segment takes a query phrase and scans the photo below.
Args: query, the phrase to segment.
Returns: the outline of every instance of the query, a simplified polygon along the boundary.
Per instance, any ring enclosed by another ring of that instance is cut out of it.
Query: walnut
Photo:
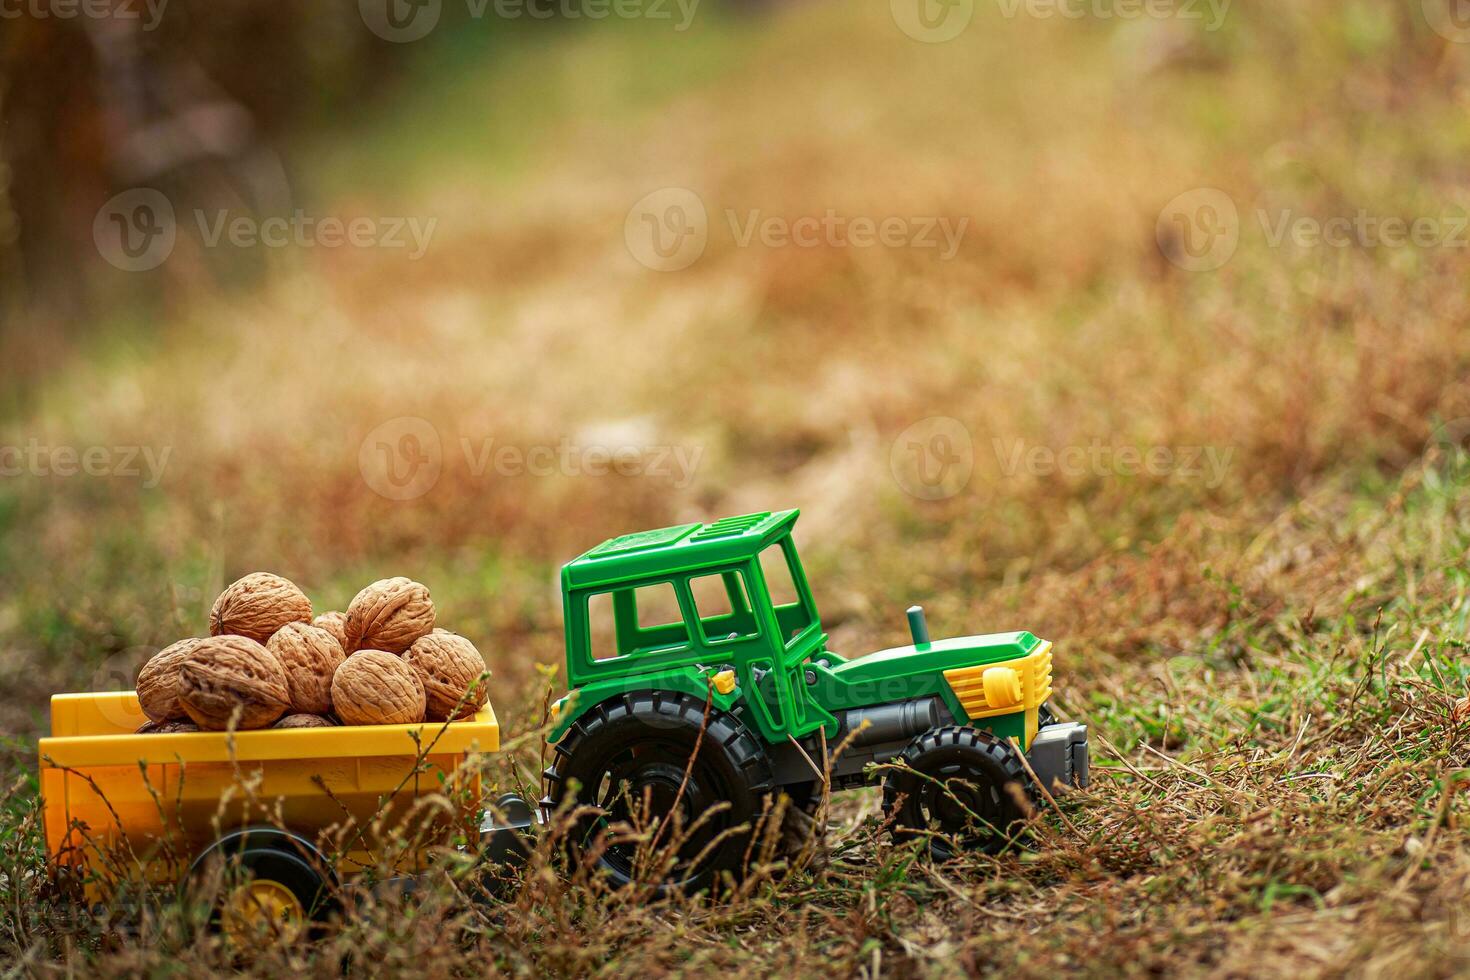
[[[216,600],[210,614],[210,631],[212,635],[241,635],[263,644],[281,627],[290,622],[311,622],[311,603],[298,587],[282,577],[270,573],[256,572],[245,576],[227,587]]]
[[[201,728],[207,730],[226,730],[233,722],[241,729],[262,728],[272,723],[288,709],[290,696],[286,671],[278,657],[263,645],[249,638],[236,635],[223,635],[202,640],[185,658],[179,669],[179,698],[186,713]]]
[[[338,723],[332,719],[321,714],[305,713],[293,713],[283,717],[271,727],[275,729],[291,729],[337,727]]]
[[[328,631],[305,623],[293,622],[282,626],[267,642],[266,647],[278,657],[286,671],[290,698],[290,710],[295,713],[326,714],[332,710],[331,685],[334,673],[346,656],[341,645]]]
[[[435,617],[433,604],[427,587],[404,577],[396,577],[375,582],[364,589],[349,603],[345,625],[348,653],[367,648],[401,655],[416,640],[432,631]]]
[[[199,727],[187,720],[176,719],[163,722],[148,721],[136,730],[136,734],[161,734],[199,732]]]
[[[414,668],[426,691],[426,719],[440,721],[473,716],[488,700],[487,684],[482,676],[488,671],[483,657],[470,641],[459,635],[438,629],[417,640],[404,656],[404,661]]]
[[[415,671],[401,658],[385,651],[363,650],[348,657],[338,668],[332,682],[332,697],[337,716],[347,725],[408,724],[423,721],[426,702],[425,691]]]
[[[319,615],[312,620],[312,625],[325,630],[333,635],[342,647],[345,655],[347,648],[347,640],[345,628],[346,614],[338,611],[331,611]]]
[[[135,686],[141,709],[153,723],[185,718],[185,712],[178,699],[178,668],[191,650],[200,643],[200,639],[185,639],[172,644],[153,656],[140,670]]]

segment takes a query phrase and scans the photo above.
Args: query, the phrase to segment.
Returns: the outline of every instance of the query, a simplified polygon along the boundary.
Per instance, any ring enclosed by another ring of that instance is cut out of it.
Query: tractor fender
[[[553,705],[553,726],[546,740],[551,744],[557,744],[576,721],[602,702],[630,693],[663,691],[681,693],[702,701],[710,698],[713,709],[732,713],[741,696],[739,690],[723,694],[712,688],[705,673],[697,669],[686,668],[672,671],[621,677],[590,683],[571,691]]]

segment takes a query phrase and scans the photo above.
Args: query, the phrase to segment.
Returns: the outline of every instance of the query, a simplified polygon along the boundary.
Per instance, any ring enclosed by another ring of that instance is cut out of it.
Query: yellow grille
[[[1027,738],[1034,734],[1037,708],[1051,695],[1052,667],[1051,642],[1043,641],[1032,653],[1022,658],[993,664],[983,664],[944,671],[944,676],[970,719],[990,717],[1012,713],[1024,709],[1027,714]],[[994,668],[1008,668],[1017,672],[1021,682],[1022,703],[992,707],[986,702],[984,678],[985,672]]]

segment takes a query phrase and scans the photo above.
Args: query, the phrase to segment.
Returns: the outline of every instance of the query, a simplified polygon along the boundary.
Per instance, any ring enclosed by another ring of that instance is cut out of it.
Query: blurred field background
[[[892,862],[871,793],[843,802],[828,833],[837,858],[732,909],[592,905],[569,893],[510,907],[487,925],[452,902],[403,925],[381,962],[424,975],[745,971],[909,976],[955,972],[1447,975],[1470,967],[1464,730],[1450,714],[1465,685],[1470,269],[1470,56],[1452,0],[1238,0],[1139,17],[1090,2],[1076,19],[995,0],[925,8],[968,20],[954,38],[915,37],[903,2],[701,2],[683,30],[680,17],[474,17],[452,2],[426,38],[395,44],[373,34],[363,9],[171,0],[154,31],[115,34],[86,20],[27,16],[0,24],[0,464],[0,757],[10,789],[0,835],[11,868],[37,873],[33,775],[50,693],[118,682],[152,649],[204,629],[209,602],[240,573],[267,568],[301,583],[320,610],[339,608],[368,580],[404,573],[430,585],[443,618],[477,642],[494,671],[493,700],[513,733],[535,730],[562,651],[555,568],[613,533],[754,510],[802,507],[798,536],[834,648],[849,656],[904,641],[903,607],[921,601],[943,634],[1027,628],[1058,643],[1058,712],[1093,724],[1096,782],[1047,824],[1048,847],[946,870]],[[219,953],[69,934],[37,906],[9,898],[0,943],[12,971],[150,972],[173,960],[222,969]],[[427,248],[208,246],[191,209],[259,219],[272,212],[434,223]],[[965,222],[956,250],[740,242],[752,212],[789,221],[827,215]],[[179,214],[177,243],[158,268],[130,272],[107,261],[93,224],[114,194],[156,186]],[[671,187],[693,193],[708,214],[704,252],[683,270],[651,268],[639,239],[638,203]],[[1272,242],[1281,220],[1429,218],[1439,238],[1419,244]],[[107,475],[57,475],[56,448],[107,447]],[[485,459],[502,447],[571,455],[536,473]],[[1239,237],[1224,263],[1203,269],[1194,236],[1224,229]],[[630,473],[586,474],[589,450],[632,450]],[[1237,218],[1193,206],[1221,191]],[[330,973],[319,959],[256,967]],[[1126,463],[1124,450],[1171,460],[1152,469]]]

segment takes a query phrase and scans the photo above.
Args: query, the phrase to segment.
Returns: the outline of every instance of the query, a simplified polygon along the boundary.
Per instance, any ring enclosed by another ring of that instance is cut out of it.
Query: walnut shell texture
[[[331,633],[338,641],[345,653],[347,649],[347,639],[345,627],[346,617],[345,613],[338,611],[329,611],[316,616],[312,621],[312,625]]]
[[[415,670],[426,691],[426,719],[436,721],[472,717],[488,700],[487,684],[480,678],[488,671],[483,657],[469,640],[456,634],[436,629],[432,633],[417,640],[403,657]]]
[[[415,670],[400,657],[384,651],[362,650],[348,657],[338,668],[332,682],[332,699],[337,716],[347,725],[406,724],[421,722],[424,717],[426,698],[424,688]]]
[[[267,648],[277,656],[286,671],[290,698],[290,709],[293,713],[326,714],[332,710],[331,685],[336,669],[346,657],[341,645],[328,630],[293,621],[281,627],[266,643]]]
[[[435,613],[428,587],[404,577],[395,577],[374,582],[357,594],[348,607],[345,626],[348,653],[366,649],[402,654],[419,638],[430,633],[434,627]]]
[[[215,601],[210,614],[210,631],[212,635],[241,635],[263,644],[281,627],[290,622],[310,622],[312,617],[310,601],[300,589],[288,580],[268,572],[256,572],[245,576],[228,586]]]
[[[292,713],[283,717],[274,724],[271,728],[280,729],[319,728],[337,727],[338,723],[332,719],[319,714],[307,713]]]
[[[199,732],[199,727],[192,722],[186,720],[174,719],[163,722],[147,722],[136,730],[136,734],[165,734]]]
[[[179,667],[187,656],[202,640],[196,639],[185,639],[172,644],[150,658],[139,672],[136,683],[136,690],[142,710],[154,724],[187,717],[178,697]]]
[[[290,704],[290,693],[285,669],[277,656],[255,640],[239,635],[222,635],[201,641],[188,655],[179,668],[179,698],[186,713],[202,730],[227,730],[233,717],[238,715],[238,729],[265,728],[286,712]]]

